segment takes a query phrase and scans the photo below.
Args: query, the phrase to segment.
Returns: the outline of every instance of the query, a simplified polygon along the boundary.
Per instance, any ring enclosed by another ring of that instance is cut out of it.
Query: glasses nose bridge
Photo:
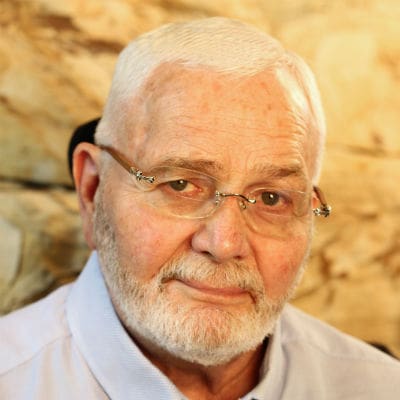
[[[218,207],[219,208],[226,198],[231,197],[235,197],[238,201],[240,209],[243,210],[247,209],[247,203],[251,204],[255,204],[257,200],[253,199],[250,199],[244,195],[239,193],[225,193],[217,191],[215,193],[215,198],[214,203],[215,201],[214,213]]]

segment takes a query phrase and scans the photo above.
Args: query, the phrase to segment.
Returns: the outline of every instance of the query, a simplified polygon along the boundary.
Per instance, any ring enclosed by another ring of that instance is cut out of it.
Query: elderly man
[[[400,388],[400,367],[397,361],[317,321],[286,304],[298,282],[307,263],[314,216],[329,216],[330,209],[317,185],[325,132],[324,119],[314,79],[306,64],[272,38],[240,22],[219,18],[167,25],[134,40],[119,57],[106,108],[95,135],[96,143],[80,143],[74,151],[74,174],[86,239],[93,253],[77,282],[62,288],[40,302],[3,318],[0,327],[0,397],[6,399],[194,399],[245,400],[398,399]]]

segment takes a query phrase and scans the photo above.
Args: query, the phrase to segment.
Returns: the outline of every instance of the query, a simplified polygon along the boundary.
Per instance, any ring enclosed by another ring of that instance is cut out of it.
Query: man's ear
[[[313,210],[319,207],[320,205],[320,201],[315,190],[313,190],[312,197],[312,208]]]
[[[83,222],[83,230],[86,241],[91,249],[95,249],[96,245],[93,232],[93,219],[95,206],[94,201],[95,196],[99,183],[99,161],[100,151],[98,147],[92,144],[85,142],[83,142],[78,144],[73,154],[73,176],[78,197],[81,217]]]

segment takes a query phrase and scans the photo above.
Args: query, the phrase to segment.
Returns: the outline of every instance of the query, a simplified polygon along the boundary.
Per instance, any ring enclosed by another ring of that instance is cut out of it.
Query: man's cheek
[[[291,287],[297,277],[306,256],[306,252],[303,247],[292,245],[292,250],[287,250],[291,247],[286,245],[285,248],[275,249],[274,255],[265,255],[263,262],[263,266],[260,271],[262,275],[266,291],[268,297],[274,299],[285,295]]]
[[[138,222],[130,226],[119,227],[116,232],[116,238],[117,254],[120,259],[120,263],[130,270],[130,273],[134,275],[137,279],[144,282],[155,276],[163,263],[163,257],[166,252],[164,248],[162,239],[157,230],[153,229]]]

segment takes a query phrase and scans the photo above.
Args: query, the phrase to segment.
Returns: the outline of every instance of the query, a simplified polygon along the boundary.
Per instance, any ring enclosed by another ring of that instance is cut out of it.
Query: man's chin
[[[195,324],[192,330],[184,329],[187,335],[183,341],[178,337],[173,340],[165,341],[163,344],[166,351],[180,359],[207,367],[226,364],[243,354],[255,349],[272,333],[275,322],[267,329],[260,329],[251,324],[245,329],[241,326],[237,324],[233,324],[229,319],[216,315],[215,311],[210,313],[208,310],[207,322],[202,321]]]
[[[142,318],[136,319],[131,316],[138,315],[137,310],[128,317],[126,313],[128,329],[133,331],[142,338],[176,358],[208,367],[226,364],[240,355],[258,347],[272,332],[279,313],[272,313],[264,308],[264,312],[256,311],[254,304],[252,312],[234,311],[210,305],[197,305],[163,302],[153,305],[144,313],[140,313]]]

